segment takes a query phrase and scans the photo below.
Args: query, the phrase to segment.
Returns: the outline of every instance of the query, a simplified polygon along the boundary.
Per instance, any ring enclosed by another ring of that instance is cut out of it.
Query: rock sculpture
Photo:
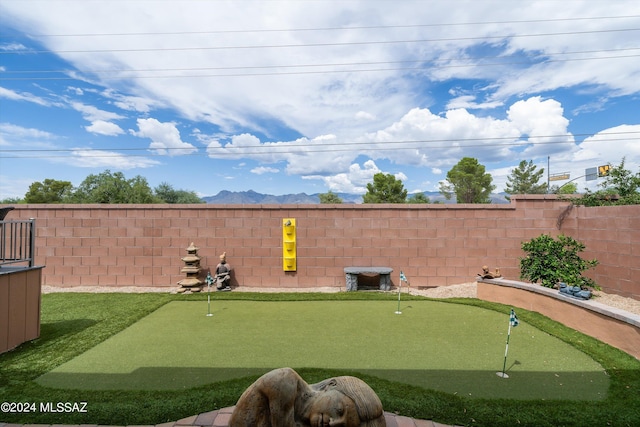
[[[482,274],[479,274],[480,277],[484,279],[488,279],[501,278],[500,270],[497,267],[494,273],[490,272],[488,266],[484,265],[482,268]]]
[[[203,282],[199,277],[199,275],[201,270],[200,263],[201,258],[198,256],[197,252],[199,248],[195,246],[192,241],[191,244],[185,249],[188,253],[187,256],[181,258],[185,265],[181,270],[181,272],[186,274],[186,278],[182,279],[178,283],[181,287],[176,291],[179,293],[183,293],[200,292],[202,288]]]
[[[334,377],[315,384],[308,385],[292,368],[280,368],[268,372],[253,383],[240,397],[230,418],[229,427],[286,427],[327,426],[360,427],[387,427],[381,401],[372,389],[364,382],[358,378],[349,376]]]
[[[231,270],[232,270],[226,259],[226,251],[218,257],[220,261],[216,268],[215,273],[215,281],[216,287],[218,291],[230,291]]]

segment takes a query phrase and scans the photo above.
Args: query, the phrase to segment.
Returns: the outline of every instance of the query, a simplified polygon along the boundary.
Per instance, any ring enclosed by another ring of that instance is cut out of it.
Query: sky
[[[555,186],[574,180],[579,190],[596,189],[600,180],[585,180],[586,169],[625,161],[625,169],[640,171],[640,4],[635,0],[529,0],[228,0],[0,0],[0,199],[24,196],[32,183],[51,179],[69,181],[76,187],[90,174],[122,172],[127,179],[143,176],[152,188],[164,183],[205,197],[226,190],[275,194],[342,192],[364,194],[375,173],[393,174],[409,192],[436,191],[450,169],[464,157],[476,158],[492,176],[497,193],[503,190],[510,172],[523,160],[533,162]],[[570,179],[552,180],[566,173]]]

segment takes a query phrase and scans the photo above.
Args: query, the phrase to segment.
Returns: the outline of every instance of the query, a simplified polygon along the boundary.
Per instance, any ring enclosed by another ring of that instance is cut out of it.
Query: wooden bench
[[[348,267],[344,268],[346,278],[345,281],[347,291],[356,291],[358,288],[358,274],[375,274],[380,275],[380,279],[379,286],[380,290],[387,291],[391,289],[391,280],[390,275],[393,269],[388,267]]]

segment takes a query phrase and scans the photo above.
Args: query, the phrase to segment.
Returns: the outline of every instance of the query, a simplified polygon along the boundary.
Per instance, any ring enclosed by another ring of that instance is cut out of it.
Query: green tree
[[[166,182],[163,182],[154,189],[154,194],[160,203],[179,204],[194,204],[205,203],[194,191],[179,190],[175,190],[172,185]]]
[[[598,185],[603,189],[593,192],[587,191],[582,197],[570,200],[575,204],[589,206],[616,205],[623,205],[640,204],[640,172],[635,173],[625,168],[625,159],[623,158],[619,166],[613,166],[609,164],[609,172],[604,178],[603,182]]]
[[[78,203],[96,203],[117,204],[138,203],[142,204],[147,203],[153,203],[158,202],[148,184],[146,179],[138,175],[134,179],[127,180],[121,172],[112,173],[108,170],[96,175],[90,174],[74,191],[72,197],[73,202]]]
[[[463,157],[447,174],[446,182],[440,182],[440,191],[448,201],[455,192],[457,203],[490,203],[490,194],[496,188],[492,183],[492,178],[490,174],[485,172],[485,167],[478,163],[478,159],[467,157]]]
[[[576,183],[574,182],[568,182],[564,184],[558,187],[559,186],[552,186],[550,190],[553,194],[573,194],[577,193],[578,187]]]
[[[430,203],[430,199],[423,193],[414,193],[407,201],[407,203],[414,204],[426,204]]]
[[[621,198],[625,198],[638,195],[640,191],[640,172],[634,174],[629,170],[625,168],[625,158],[623,158],[618,166],[609,165],[610,167],[608,174],[604,177],[604,181],[599,185],[606,190],[612,190],[618,194]]]
[[[545,183],[540,184],[539,182],[544,173],[544,168],[536,171],[537,168],[530,159],[528,162],[522,159],[517,168],[513,169],[507,178],[507,182],[505,186],[505,192],[510,195],[517,194],[543,194],[547,192],[547,184]],[[510,200],[510,196],[504,196],[509,200]]]
[[[343,200],[337,195],[330,190],[329,192],[320,194],[318,196],[321,204],[342,204]]]
[[[11,205],[12,204],[16,204],[25,203],[23,199],[18,197],[10,197],[0,200],[0,204],[7,204]]]
[[[363,203],[405,203],[407,195],[407,191],[404,186],[401,180],[397,179],[392,174],[385,174],[380,172],[375,174],[373,178],[373,183],[367,183],[367,192],[363,197]]]
[[[583,260],[579,254],[584,251],[585,245],[568,236],[560,235],[555,239],[549,235],[544,234],[522,243],[521,248],[527,255],[520,259],[521,278],[536,283],[540,281],[541,285],[552,288],[559,282],[564,282],[572,286],[591,287],[599,290],[598,286],[592,279],[581,276],[584,271],[598,265],[598,260]]]
[[[42,182],[35,182],[31,184],[24,198],[24,203],[64,203],[71,193],[73,188],[71,182],[67,181],[62,181],[51,179],[46,179]]]

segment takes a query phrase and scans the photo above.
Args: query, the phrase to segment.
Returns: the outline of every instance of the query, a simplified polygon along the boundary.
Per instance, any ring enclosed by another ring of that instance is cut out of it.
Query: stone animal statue
[[[327,426],[358,427],[387,427],[381,401],[372,389],[364,382],[357,377],[344,376],[327,379],[316,384],[307,384],[292,368],[279,368],[266,373],[252,384],[240,397],[230,418],[229,427],[288,427]]]

